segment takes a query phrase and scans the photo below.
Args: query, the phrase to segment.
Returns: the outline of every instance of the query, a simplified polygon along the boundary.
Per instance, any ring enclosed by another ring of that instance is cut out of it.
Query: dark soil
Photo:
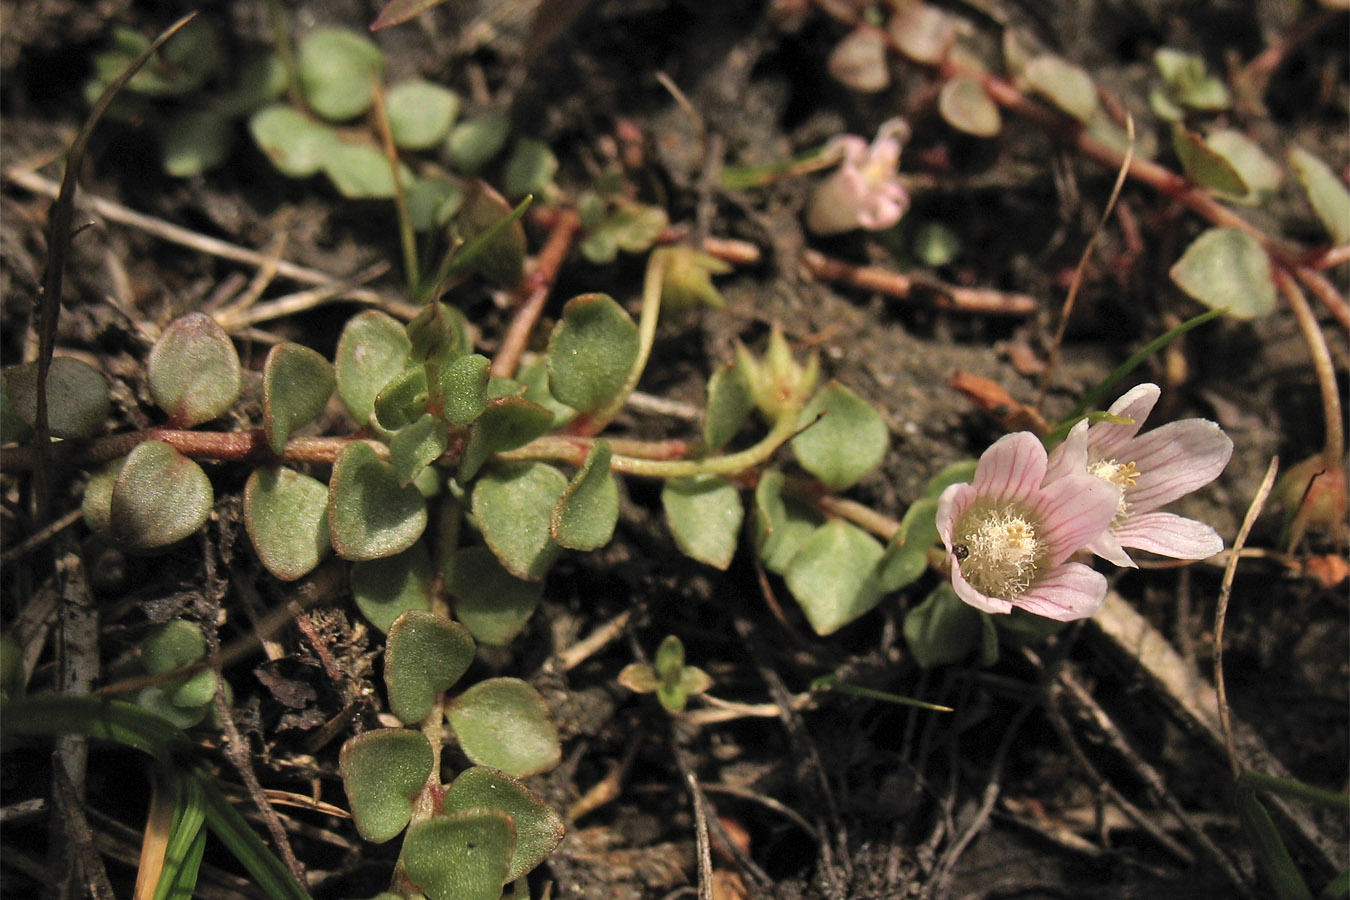
[[[703,786],[714,833],[714,898],[1146,898],[1268,896],[1234,812],[1229,765],[1132,658],[1090,625],[1073,626],[1027,653],[1007,646],[995,666],[916,667],[901,631],[902,615],[939,582],[936,572],[827,639],[814,636],[783,585],[743,550],[724,573],[679,556],[661,518],[658,487],[630,479],[615,543],[597,553],[568,555],[550,571],[543,607],[509,649],[481,653],[470,676],[518,675],[544,693],[563,737],[563,765],[530,783],[562,811],[612,776],[616,796],[572,821],[562,846],[529,878],[532,896],[622,898],[695,896],[700,880],[691,776]],[[759,348],[776,321],[796,345],[819,347],[827,373],[878,405],[891,431],[891,454],[848,496],[897,519],[943,466],[980,453],[1005,425],[949,385],[955,371],[990,379],[1019,401],[1034,402],[1071,275],[1107,203],[1115,175],[1029,121],[1008,114],[997,140],[961,137],[937,116],[933,73],[892,57],[888,90],[864,96],[830,79],[825,60],[848,28],[816,7],[797,31],[773,25],[763,2],[597,1],[577,3],[452,2],[377,37],[397,78],[417,74],[455,87],[471,110],[508,102],[515,132],[545,140],[560,158],[559,186],[575,195],[619,156],[643,201],[665,205],[673,223],[756,245],[762,259],[718,280],[728,307],[662,326],[642,391],[699,406],[708,372],[730,358],[735,338]],[[1314,531],[1286,557],[1276,509],[1257,521],[1233,587],[1223,647],[1229,705],[1295,779],[1343,791],[1350,771],[1350,633],[1344,580],[1307,575],[1309,562],[1343,558],[1334,533]],[[224,168],[181,181],[160,172],[148,122],[102,125],[83,163],[82,192],[257,250],[284,232],[284,258],[344,278],[384,260],[395,270],[371,286],[399,299],[397,223],[389,204],[342,202],[323,181],[282,178],[244,136]],[[1272,455],[1291,463],[1319,452],[1324,434],[1318,385],[1295,317],[1284,305],[1254,322],[1220,319],[1186,335],[1129,377],[1163,387],[1155,422],[1197,415],[1219,421],[1236,445],[1225,474],[1174,509],[1212,524],[1230,545]],[[296,628],[281,633],[282,658],[253,654],[225,669],[261,786],[347,805],[335,764],[343,740],[380,722],[382,636],[364,625],[342,581],[309,614],[340,679]],[[952,3],[997,66],[1001,26],[1088,69],[1101,88],[1133,111],[1170,167],[1169,137],[1146,111],[1153,48],[1166,45],[1203,53],[1212,70],[1233,72],[1296,24],[1280,3]],[[248,607],[273,608],[289,590],[254,562],[240,518],[244,465],[212,467],[218,508],[201,535],[158,557],[118,554],[76,523],[62,548],[81,559],[97,604],[102,681],[122,665],[149,627],[179,615],[217,624],[224,644],[250,633]],[[110,376],[120,429],[149,425],[143,322],[160,327],[253,270],[102,219],[73,240],[58,342]],[[1090,259],[1043,411],[1052,422],[1141,345],[1204,309],[1170,283],[1166,271],[1205,223],[1143,184],[1129,182]],[[59,160],[88,112],[83,93],[91,58],[118,24],[152,35],[190,7],[177,2],[0,2],[0,144],[5,165],[60,179]],[[914,205],[895,234],[813,238],[800,214],[816,175],[740,192],[713,187],[718,167],[777,163],[845,131],[870,138],[897,111],[915,127],[901,169],[914,178]],[[1264,92],[1267,113],[1233,117],[1277,161],[1296,142],[1347,174],[1347,17],[1339,15],[1289,50]],[[51,813],[52,754],[27,744],[7,750],[0,768],[0,891],[9,896],[97,896]],[[694,726],[616,684],[617,672],[673,632],[725,701],[783,704],[821,675],[956,708],[945,715],[834,692],[819,693],[800,711]],[[1211,678],[1222,560],[1185,567],[1149,567],[1116,575],[1112,586],[1207,679]],[[89,852],[104,865],[117,896],[131,896],[150,786],[135,753],[93,744],[86,786]],[[7,168],[0,214],[1,351],[6,365],[32,358],[49,198],[17,186]],[[283,807],[290,839],[316,898],[370,897],[387,887],[398,844],[365,844],[346,818]],[[1038,299],[1031,316],[978,315],[809,278],[800,260],[807,247],[845,261]],[[3,627],[51,635],[33,646],[31,689],[56,684],[62,617],[49,547],[4,559]],[[628,303],[641,292],[642,258],[597,267],[572,254],[562,270],[544,319],[574,294],[600,290]],[[1269,232],[1316,247],[1323,237],[1291,177],[1271,203],[1241,212]],[[330,356],[352,304],[335,304],[264,326]],[[363,30],[378,2],[284,2],[297,32],[327,22]],[[269,40],[265,3],[235,0],[205,10],[238,47]],[[454,295],[493,352],[510,314],[476,281]],[[0,526],[6,552],[32,534],[23,472],[6,472]],[[209,846],[199,897],[258,896],[225,851]],[[908,257],[915,228],[942,222],[961,242],[952,262],[926,271]],[[695,438],[697,421],[629,410],[617,422],[630,436]],[[619,637],[565,672],[556,655],[627,611],[633,615]],[[1079,706],[1053,700],[1066,672],[1086,688],[1128,748],[1122,752]],[[534,10],[555,18],[574,5],[582,11],[542,52],[527,56]],[[1345,810],[1311,812],[1338,868],[1347,865]],[[229,786],[240,783],[215,734],[201,731],[202,756]],[[1315,302],[1330,343],[1344,404],[1347,336]],[[1334,873],[1292,835],[1295,859],[1316,893]],[[60,484],[56,516],[78,507],[83,477]],[[244,365],[258,370],[268,347],[242,338]],[[317,742],[314,737],[354,702],[359,714]],[[254,427],[257,387],[233,424]],[[745,837],[739,854],[720,848],[721,829]],[[1122,814],[1118,796],[1140,809],[1153,831]],[[1345,265],[1327,274],[1345,292]],[[530,225],[531,253],[547,233]]]

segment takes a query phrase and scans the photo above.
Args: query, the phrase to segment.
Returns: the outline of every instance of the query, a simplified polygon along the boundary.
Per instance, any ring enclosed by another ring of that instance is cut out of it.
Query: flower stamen
[[[962,574],[976,590],[988,597],[1011,600],[1023,594],[1035,580],[1043,555],[1042,542],[1038,539],[1035,525],[1013,507],[982,510],[973,510],[962,524],[959,546],[966,550],[965,557],[960,557]]]

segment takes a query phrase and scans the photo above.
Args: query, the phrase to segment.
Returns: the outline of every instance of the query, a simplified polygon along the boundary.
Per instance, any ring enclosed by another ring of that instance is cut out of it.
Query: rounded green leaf
[[[113,488],[126,458],[122,457],[111,461],[98,471],[91,475],[85,488],[82,504],[82,516],[86,524],[91,530],[101,534],[107,534],[111,528],[111,504]]]
[[[841,519],[834,519],[816,529],[793,558],[786,573],[787,585],[815,631],[821,635],[827,635],[871,610],[882,598],[882,590],[873,573],[884,552],[880,543],[857,527]]]
[[[410,359],[422,363],[444,364],[462,355],[473,341],[467,333],[467,320],[459,310],[443,302],[429,302],[422,309],[406,326],[411,348]]]
[[[157,405],[167,413],[173,427],[188,428],[224,415],[239,397],[241,382],[241,367],[239,357],[228,335],[209,315],[194,311],[170,323],[152,350],[147,363],[149,389]]]
[[[561,550],[549,532],[553,511],[567,486],[567,479],[556,468],[541,462],[505,464],[485,473],[474,485],[471,502],[472,512],[489,547],[510,573],[525,580],[536,581],[541,580]]]
[[[328,150],[323,161],[323,170],[340,194],[347,199],[389,199],[396,197],[397,191],[389,161],[383,152],[372,144],[342,142]],[[412,171],[400,163],[399,176],[403,184],[410,184],[413,179]]]
[[[559,167],[559,161],[547,144],[535,139],[523,138],[516,142],[505,164],[502,177],[503,191],[508,198],[517,199],[542,192],[549,186]]]
[[[250,117],[249,130],[255,142],[281,174],[298,178],[308,177],[320,171],[331,153],[341,145],[341,139],[334,129],[285,104],[273,104],[259,110]]]
[[[503,396],[488,401],[484,410],[473,422],[460,464],[458,478],[463,483],[474,477],[489,457],[496,453],[518,448],[546,432],[553,425],[554,415],[543,407],[518,396]]]
[[[1229,195],[1242,196],[1248,192],[1248,185],[1230,161],[1195,133],[1189,131],[1179,122],[1174,122],[1172,128],[1173,146],[1187,176],[1198,185]]]
[[[263,410],[264,428],[269,444],[275,453],[281,454],[294,430],[315,418],[325,407],[334,389],[336,381],[332,365],[319,353],[295,343],[284,342],[274,346],[269,352],[264,365],[263,378]]]
[[[959,75],[946,81],[939,94],[938,103],[939,114],[949,124],[958,130],[977,137],[992,138],[1001,131],[1001,116],[997,106],[976,78],[966,75]]]
[[[1083,123],[1089,122],[1096,113],[1098,102],[1096,88],[1087,72],[1059,57],[1051,55],[1044,55],[1031,60],[1024,69],[1023,76],[1031,89],[1048,100],[1062,111]]]
[[[822,515],[808,504],[794,498],[783,496],[784,475],[776,470],[762,474],[755,491],[755,537],[757,550],[766,568],[779,575],[785,574],[792,559],[824,520]]]
[[[108,385],[103,375],[87,363],[72,357],[53,357],[47,375],[48,422],[51,436],[64,439],[76,439],[94,437],[105,429],[111,410]],[[37,399],[37,362],[30,362],[10,368],[4,372],[4,387],[9,413],[31,427],[36,421]],[[24,434],[6,435],[5,440],[22,438]]]
[[[141,664],[149,675],[160,675],[189,665],[204,657],[207,649],[205,637],[199,625],[186,620],[179,619],[170,621],[154,630],[141,646]]]
[[[271,574],[284,581],[296,580],[313,570],[330,550],[328,515],[328,487],[318,480],[283,467],[267,467],[254,470],[246,483],[244,495],[244,511],[246,527],[259,559]]]
[[[431,601],[433,570],[430,555],[424,542],[419,541],[403,552],[394,556],[353,563],[350,572],[350,583],[354,598],[363,615],[379,630],[387,633],[402,614],[410,610],[429,611]]]
[[[395,431],[417,420],[427,411],[429,396],[426,369],[422,366],[411,366],[398,374],[382,387],[374,402],[374,412],[376,421],[380,427],[388,431]]]
[[[406,188],[406,192],[409,215],[416,230],[427,231],[444,227],[448,224],[463,203],[464,192],[461,187],[444,179],[430,178],[416,178]]]
[[[1336,245],[1350,243],[1350,193],[1341,180],[1325,162],[1299,147],[1293,146],[1288,151],[1289,161],[1306,193],[1315,213]]]
[[[754,407],[753,396],[741,368],[733,363],[719,367],[712,373],[707,385],[707,400],[704,419],[703,436],[706,449],[711,452],[719,449],[729,443]]]
[[[720,569],[726,569],[734,556],[744,512],[738,489],[722,477],[702,475],[668,481],[663,489],[661,499],[673,535],[680,550],[692,558]]]
[[[911,583],[924,574],[928,567],[927,550],[939,539],[935,520],[937,500],[926,497],[915,501],[906,512],[901,522],[901,527],[888,547],[877,569],[877,580],[884,592],[893,592]]]
[[[219,166],[228,156],[233,143],[233,121],[219,109],[209,107],[180,112],[168,119],[161,140],[161,161],[166,174],[176,177],[192,177]]]
[[[353,737],[344,744],[340,753],[340,769],[354,823],[363,838],[378,844],[391,839],[406,827],[411,817],[413,804],[433,773],[434,755],[427,737],[420,731],[401,729],[376,729]]]
[[[1276,291],[1268,255],[1257,240],[1244,232],[1229,228],[1211,228],[1203,233],[1189,246],[1169,273],[1173,281],[1190,296],[1213,308],[1227,307],[1229,315],[1245,320],[1267,314],[1276,306]]]
[[[329,488],[329,519],[332,544],[341,557],[351,560],[370,560],[394,555],[410,547],[422,534],[428,519],[425,500],[416,486],[401,484],[397,472],[380,459],[373,447],[363,441],[353,441],[343,448],[334,465]]]
[[[382,388],[392,379],[403,372],[408,362],[411,344],[403,325],[387,314],[373,310],[366,310],[349,319],[343,329],[338,345],[335,364],[338,394],[358,426],[366,427],[374,410],[375,400]]]
[[[505,646],[521,631],[537,607],[543,591],[543,582],[521,580],[506,570],[490,549],[476,546],[462,549],[449,556],[444,567],[444,586],[451,597],[454,613],[478,643],[491,646]]]
[[[413,150],[424,150],[433,147],[445,138],[459,111],[460,101],[457,94],[445,87],[418,79],[400,81],[390,88],[386,98],[386,111],[393,140],[399,148]]]
[[[420,419],[400,429],[390,440],[391,463],[398,474],[400,484],[409,484],[431,463],[437,459],[445,452],[448,439],[446,425],[430,414],[424,414]]]
[[[548,361],[546,356],[538,355],[526,362],[515,374],[515,379],[526,388],[522,396],[526,399],[543,407],[553,415],[552,429],[560,429],[571,423],[578,416],[578,411],[554,398],[549,389]]]
[[[385,66],[384,56],[373,42],[352,31],[335,28],[318,28],[302,38],[299,44],[297,72],[307,103],[320,116],[331,121],[343,121],[364,113],[372,104],[377,83],[382,78]]]
[[[854,484],[883,461],[888,445],[888,432],[884,420],[869,404],[848,388],[832,381],[816,393],[798,418],[798,428],[805,429],[791,441],[792,450],[802,466],[831,490],[841,490]]]
[[[550,526],[551,534],[559,544],[570,549],[586,551],[598,549],[610,541],[617,523],[619,512],[619,499],[618,486],[609,468],[612,452],[607,442],[597,441],[592,447],[583,465],[569,484],[554,510]]]
[[[1240,177],[1249,190],[1244,194],[1233,198],[1243,203],[1258,203],[1276,192],[1283,178],[1282,169],[1261,149],[1258,144],[1236,129],[1227,128],[1210,132],[1205,139],[1206,145],[1214,152],[1222,156]]]
[[[485,766],[475,766],[463,771],[446,790],[442,807],[448,811],[465,811],[477,808],[500,810],[510,815],[515,822],[516,842],[506,880],[512,881],[525,875],[546,858],[565,836],[565,828],[559,815],[542,798],[519,781],[503,772]]]
[[[500,900],[516,842],[514,822],[508,813],[495,809],[475,809],[436,817],[419,823],[409,830],[402,849],[402,863],[407,879],[429,900]]]
[[[149,549],[167,546],[191,535],[206,522],[213,504],[213,492],[209,479],[199,465],[181,454],[170,445],[160,441],[144,441],[129,454],[114,483],[109,514],[109,528],[114,541],[134,549]]]
[[[903,624],[904,634],[917,663],[923,668],[960,662],[981,646],[987,616],[964,602],[956,595],[949,582],[944,582],[921,603],[906,613]]]
[[[492,678],[475,684],[449,704],[447,715],[465,754],[476,764],[490,766],[519,778],[552,770],[561,760],[561,748],[557,731],[550,718],[548,709],[538,692],[521,680],[513,678]]]
[[[448,421],[455,424],[468,424],[478,418],[488,407],[487,390],[489,380],[490,360],[480,354],[468,354],[455,359],[441,369],[440,384],[442,403],[442,415]]]
[[[510,132],[510,118],[502,112],[489,112],[466,120],[453,127],[447,142],[447,151],[454,170],[471,176],[503,149]]]
[[[423,721],[432,710],[437,696],[459,680],[473,660],[475,648],[473,639],[463,625],[430,611],[413,609],[403,613],[389,629],[385,662],[385,680],[388,691],[391,711],[406,725]]]

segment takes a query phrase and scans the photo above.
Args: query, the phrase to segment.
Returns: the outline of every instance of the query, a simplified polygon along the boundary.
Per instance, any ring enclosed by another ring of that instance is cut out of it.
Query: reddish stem
[[[535,259],[532,270],[515,289],[514,293],[518,306],[490,368],[491,375],[506,377],[513,375],[555,282],[562,264],[580,228],[580,219],[575,211],[569,208],[561,210],[552,223],[549,237]]]

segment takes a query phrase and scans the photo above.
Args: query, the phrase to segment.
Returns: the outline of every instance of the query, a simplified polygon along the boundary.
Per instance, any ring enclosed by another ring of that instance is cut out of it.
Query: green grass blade
[[[1293,860],[1268,812],[1258,797],[1254,788],[1239,785],[1235,799],[1241,825],[1250,842],[1259,868],[1279,900],[1312,900],[1312,895]]]
[[[128,702],[84,695],[39,694],[19,700],[8,701],[0,706],[0,734],[5,737],[79,735],[108,740],[141,750],[163,762],[169,762],[175,752],[191,745],[184,731],[156,714]]]
[[[240,862],[269,897],[275,900],[313,900],[234,808],[209,776],[200,770],[191,773],[202,794],[204,810],[208,827]]]
[[[155,891],[154,900],[191,900],[196,883],[201,859],[204,850],[206,833],[204,828],[205,814],[201,788],[195,780],[175,772],[170,776],[177,802],[165,852],[164,867]]]

